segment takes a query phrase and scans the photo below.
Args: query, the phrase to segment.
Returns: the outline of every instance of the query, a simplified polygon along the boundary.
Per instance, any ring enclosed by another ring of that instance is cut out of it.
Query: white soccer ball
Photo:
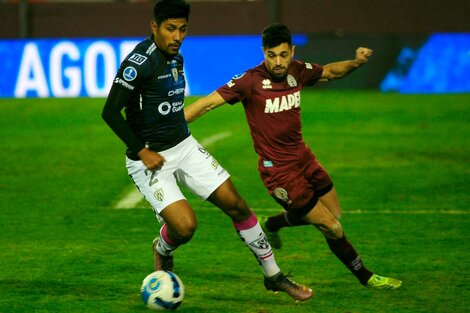
[[[180,278],[172,272],[166,271],[157,271],[150,274],[143,280],[141,290],[142,300],[147,307],[153,310],[176,310],[180,305],[184,297],[184,287]]]

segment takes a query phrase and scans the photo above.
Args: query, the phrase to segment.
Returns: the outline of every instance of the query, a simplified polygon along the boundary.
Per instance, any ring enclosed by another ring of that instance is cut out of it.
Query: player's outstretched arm
[[[184,109],[184,112],[186,120],[189,123],[193,121],[207,112],[212,110],[220,106],[225,103],[225,101],[220,94],[216,91],[215,91],[210,94],[197,100],[193,103]]]
[[[354,70],[366,63],[371,55],[373,51],[369,48],[359,47],[356,51],[356,55],[354,60],[348,60],[331,63],[323,66],[323,72],[320,81],[330,81],[328,80],[343,78]]]

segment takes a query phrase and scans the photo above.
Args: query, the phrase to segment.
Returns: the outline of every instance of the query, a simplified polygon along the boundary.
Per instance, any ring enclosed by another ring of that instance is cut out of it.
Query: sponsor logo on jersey
[[[287,79],[288,85],[291,87],[295,87],[297,86],[297,82],[293,76],[289,75],[288,74]]]
[[[172,112],[176,112],[181,111],[184,107],[184,101],[176,101],[178,102],[173,102],[172,105]]]
[[[169,102],[165,102],[161,103],[158,107],[158,110],[160,114],[165,115],[169,114],[171,112],[176,112],[181,111],[184,107],[184,101],[177,101],[170,104]]]
[[[266,99],[265,108],[265,113],[275,113],[285,111],[294,108],[300,107],[300,91],[296,91],[296,92],[271,99]]]
[[[114,82],[115,84],[119,84],[126,88],[130,90],[134,90],[135,87],[122,79],[118,77],[116,77]]]
[[[271,81],[268,79],[263,79],[263,81],[261,82],[263,85],[263,89],[270,89],[274,87],[271,85]]]
[[[147,57],[137,53],[134,53],[128,60],[131,62],[135,63],[139,65],[143,64],[147,59]]]
[[[211,156],[210,155],[205,148],[199,145],[198,148],[199,151],[203,154],[207,156]]]
[[[127,81],[133,81],[137,76],[137,72],[135,68],[131,66],[129,66],[125,68],[123,72],[123,78]]]
[[[164,74],[166,75],[161,75],[157,77],[158,80],[167,78],[171,76],[171,74]]]
[[[168,92],[168,96],[178,95],[180,94],[184,94],[185,90],[185,88],[177,88],[179,89],[171,90]]]
[[[239,79],[245,75],[245,73],[241,73],[243,74],[238,74],[233,76],[232,78],[226,85],[230,88],[234,86],[235,86],[235,82],[232,80],[236,80]]]
[[[165,115],[167,115],[171,110],[171,104],[168,102],[163,102],[158,106],[158,110],[160,114]]]
[[[274,166],[272,161],[270,160],[263,160],[263,166],[266,167],[272,167]]]
[[[241,73],[243,74],[237,74],[232,77],[232,79],[239,79],[245,75],[245,73]]]
[[[306,68],[311,70],[312,69],[314,68],[312,66],[311,63],[305,63]]]

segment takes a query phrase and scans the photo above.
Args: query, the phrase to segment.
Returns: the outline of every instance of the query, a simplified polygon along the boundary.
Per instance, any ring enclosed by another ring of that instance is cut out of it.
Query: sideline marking
[[[135,208],[135,207],[143,198],[139,191],[137,189],[133,189],[132,191],[127,194],[120,200],[118,202],[115,206],[114,209],[130,209]]]
[[[370,210],[353,209],[349,210],[343,210],[341,215],[349,215],[372,214],[378,214],[393,215],[391,214],[400,215],[432,215],[436,214],[447,215],[470,215],[470,210],[460,210],[456,209],[444,210],[411,210],[407,211],[401,210],[397,211],[386,209],[388,210]],[[272,208],[256,208],[258,209],[253,208],[253,212],[263,212],[271,214],[276,213],[282,213],[284,209],[280,208],[278,209]],[[204,209],[203,207],[199,209]]]
[[[134,187],[134,189],[125,195],[122,199],[118,201],[114,207],[114,209],[134,209],[139,202],[144,199],[139,191]],[[224,132],[217,134],[205,138],[200,141],[200,144],[205,147],[212,145],[218,141],[222,140],[231,136],[233,134],[230,132]]]

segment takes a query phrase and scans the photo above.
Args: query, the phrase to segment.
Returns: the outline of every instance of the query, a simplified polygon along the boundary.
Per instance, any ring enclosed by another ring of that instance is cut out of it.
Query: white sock
[[[264,232],[258,222],[256,217],[253,213],[250,218],[241,222],[232,222],[242,240],[255,255],[262,268],[263,273],[267,277],[271,277],[281,272],[275,260],[274,254]]]

